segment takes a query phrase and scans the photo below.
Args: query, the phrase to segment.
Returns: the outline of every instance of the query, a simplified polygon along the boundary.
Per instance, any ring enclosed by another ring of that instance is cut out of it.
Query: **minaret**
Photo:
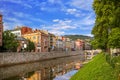
[[[2,38],[3,28],[2,15],[0,13],[0,46],[2,46]]]

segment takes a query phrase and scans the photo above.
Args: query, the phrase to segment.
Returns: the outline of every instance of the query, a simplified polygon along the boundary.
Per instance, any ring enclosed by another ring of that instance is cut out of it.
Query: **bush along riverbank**
[[[110,55],[102,53],[99,54],[93,58],[90,62],[85,65],[84,66],[84,67],[79,70],[74,76],[72,76],[70,80],[120,80],[120,56],[112,57]]]

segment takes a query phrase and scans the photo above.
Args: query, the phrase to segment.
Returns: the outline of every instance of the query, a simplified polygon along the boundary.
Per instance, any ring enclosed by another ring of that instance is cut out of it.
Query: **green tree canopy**
[[[10,51],[16,51],[17,48],[19,44],[17,40],[16,41],[16,36],[9,31],[4,31],[3,34],[3,48]]]
[[[29,40],[28,39],[27,51],[31,51],[36,49],[35,48],[34,42],[33,42]]]
[[[93,45],[97,48],[108,50],[106,49],[110,46],[108,46],[108,41],[109,41],[108,39],[110,32],[113,28],[120,27],[120,0],[94,0],[93,4],[93,8],[95,12],[96,16],[95,26],[93,28],[92,33],[94,36],[94,40],[92,42]]]
[[[112,30],[109,36],[109,46],[112,48],[120,48],[120,28],[116,28],[112,29]]]

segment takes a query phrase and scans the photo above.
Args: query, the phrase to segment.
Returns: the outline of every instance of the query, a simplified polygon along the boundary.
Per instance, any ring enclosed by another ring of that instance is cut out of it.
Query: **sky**
[[[93,0],[0,0],[0,12],[3,16],[4,28],[4,30],[9,30],[13,29],[17,26],[27,26],[33,29],[48,30],[48,32],[50,32],[56,35],[83,35],[92,36],[91,33],[91,31],[94,25],[95,21],[95,14],[92,8],[92,6]]]

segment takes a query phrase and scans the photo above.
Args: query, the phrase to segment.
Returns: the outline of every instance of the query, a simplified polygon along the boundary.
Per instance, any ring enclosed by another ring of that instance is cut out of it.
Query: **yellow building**
[[[37,52],[41,52],[41,31],[39,30],[35,30],[35,31],[22,35],[24,38],[29,40],[33,42],[34,42],[35,46],[35,51]]]

